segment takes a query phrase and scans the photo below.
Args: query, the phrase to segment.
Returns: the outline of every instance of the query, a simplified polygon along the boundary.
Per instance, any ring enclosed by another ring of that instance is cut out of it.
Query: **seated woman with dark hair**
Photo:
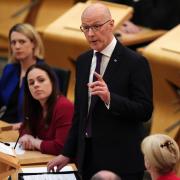
[[[180,180],[175,174],[175,173],[174,169],[177,163],[179,162],[180,154],[179,148],[176,142],[170,137],[166,135],[162,134],[156,134],[148,136],[144,139],[141,145],[141,148],[144,155],[146,170],[150,173],[152,180]]]
[[[59,92],[57,83],[56,78],[53,71],[48,65],[44,64],[35,64],[30,67],[27,71],[25,78],[24,97],[24,115],[25,119],[22,126],[20,130],[20,136],[19,142],[24,149],[31,150],[38,150],[43,153],[56,155],[60,154],[62,150],[69,130],[71,126],[73,113],[73,104],[62,95]]]

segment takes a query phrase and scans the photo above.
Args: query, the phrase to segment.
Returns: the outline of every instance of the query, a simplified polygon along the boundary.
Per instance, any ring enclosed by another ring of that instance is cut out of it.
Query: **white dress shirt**
[[[109,45],[104,49],[100,52],[100,53],[104,54],[102,55],[102,59],[100,69],[100,73],[102,76],[102,78],[104,74],[107,66],[108,64],[113,51],[116,45],[117,41],[115,38],[116,37],[114,37]],[[95,53],[98,51],[94,50],[93,56],[92,59],[91,67],[90,69],[89,82],[90,84],[93,80],[93,77],[96,66],[96,57]],[[90,90],[88,94],[89,95],[88,98],[88,107],[90,107],[91,95]],[[109,107],[106,104],[107,108]]]

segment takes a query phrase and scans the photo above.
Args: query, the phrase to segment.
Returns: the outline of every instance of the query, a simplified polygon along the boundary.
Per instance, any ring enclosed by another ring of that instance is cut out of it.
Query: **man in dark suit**
[[[114,38],[113,33],[114,20],[112,20],[111,15],[108,8],[100,3],[96,3],[86,8],[83,13],[81,18],[82,22],[81,29],[84,33],[87,40],[92,50],[86,52],[78,57],[76,67],[75,111],[73,124],[68,138],[65,144],[63,153],[53,160],[48,163],[48,170],[53,170],[56,165],[58,170],[70,162],[70,158],[77,158],[78,168],[83,180],[89,179],[92,175],[100,170],[109,170],[114,172],[120,176],[123,180],[138,180],[142,179],[144,168],[143,157],[140,151],[140,143],[144,136],[143,122],[147,121],[151,116],[153,108],[152,101],[152,83],[151,74],[147,60],[143,57],[123,46]],[[96,64],[99,58],[96,58],[97,51],[101,53],[101,62],[99,74],[93,72],[98,69]]]

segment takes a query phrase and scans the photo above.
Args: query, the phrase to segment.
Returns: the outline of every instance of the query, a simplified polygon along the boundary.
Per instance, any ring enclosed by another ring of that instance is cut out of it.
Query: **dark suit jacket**
[[[8,64],[4,67],[2,75],[0,79],[0,107],[4,106],[8,106],[8,104],[10,100],[12,97],[12,95],[14,92],[19,83],[20,77],[20,64],[18,63],[11,63],[9,64]],[[23,120],[22,117],[22,110],[24,91],[24,82],[22,82],[22,84],[18,91],[18,95],[17,100],[18,98],[17,111],[17,118],[14,118],[14,121],[9,123],[13,123],[20,122]],[[44,61],[42,60],[37,60],[37,63],[44,63]],[[7,121],[9,122],[8,119]],[[4,120],[6,120],[5,118]]]
[[[109,111],[99,97],[97,97],[96,106],[95,104],[92,125],[92,142],[93,154],[95,158],[95,164],[101,169],[108,169],[118,173],[131,173],[141,171],[144,169],[143,157],[140,151],[140,143],[144,136],[143,122],[148,121],[151,116],[153,108],[152,101],[152,84],[151,73],[146,59],[125,47],[118,42],[111,57],[103,78],[107,84],[110,92],[111,102]],[[77,60],[76,78],[75,101],[75,111],[73,124],[67,141],[64,150],[63,154],[69,157],[76,157],[78,162],[78,167],[81,172],[84,155],[85,135],[85,120],[87,115],[88,103],[88,90],[87,85],[89,78],[90,68],[93,54],[92,50],[81,55]]]

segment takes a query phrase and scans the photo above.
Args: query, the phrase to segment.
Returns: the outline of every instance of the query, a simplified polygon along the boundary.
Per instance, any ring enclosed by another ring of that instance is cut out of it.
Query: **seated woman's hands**
[[[33,150],[38,149],[38,150],[40,149],[40,145],[42,141],[43,140],[37,139],[39,138],[34,138],[32,135],[26,134],[22,136],[19,140],[20,145],[24,148],[23,149],[29,150]]]

